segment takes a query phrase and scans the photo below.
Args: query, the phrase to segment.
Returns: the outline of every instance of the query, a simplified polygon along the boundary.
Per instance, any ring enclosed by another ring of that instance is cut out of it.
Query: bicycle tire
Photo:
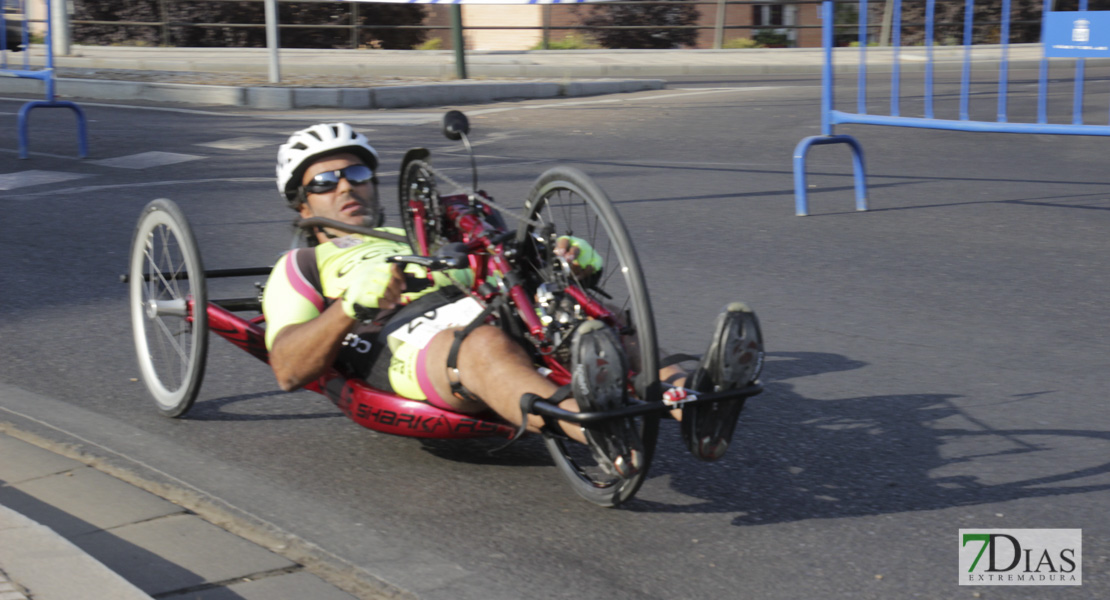
[[[169,199],[156,199],[146,205],[135,228],[130,251],[129,277],[133,335],[141,378],[160,412],[169,417],[179,417],[188,412],[198,395],[204,375],[208,341],[207,292],[204,270],[193,232],[180,208]],[[188,309],[191,299],[194,309]]]
[[[400,177],[398,202],[401,220],[414,253],[423,256],[432,256],[446,241],[442,232],[442,216],[435,182],[435,178],[428,164],[421,160],[412,160],[403,166]],[[413,201],[422,204],[427,219],[422,228],[423,232],[418,232],[415,223]]]
[[[555,234],[582,237],[605,258],[602,275],[585,288],[605,299],[607,304],[615,304],[619,314],[627,311],[631,335],[638,350],[638,370],[633,385],[640,400],[651,402],[661,400],[661,388],[658,377],[658,353],[653,315],[642,269],[624,223],[605,192],[583,172],[569,167],[556,167],[545,172],[535,181],[525,204],[526,216],[534,223],[525,223],[518,229],[517,242],[522,249],[536,240],[537,226],[556,225]],[[633,419],[644,449],[644,462],[641,469],[629,478],[620,478],[604,473],[583,446],[554,435],[545,435],[545,442],[557,467],[580,497],[600,506],[613,507],[632,498],[645,480],[654,450],[659,424],[659,414],[653,414]],[[580,221],[587,230],[575,232],[574,227]],[[543,273],[542,265],[536,264],[536,272]],[[629,332],[621,332],[627,340]]]

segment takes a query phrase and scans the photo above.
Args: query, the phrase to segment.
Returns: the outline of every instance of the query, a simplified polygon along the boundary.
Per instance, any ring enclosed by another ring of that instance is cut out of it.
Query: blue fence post
[[[1008,83],[1008,59],[1011,4],[1010,0],[1002,0],[1002,22],[1000,34],[1001,52],[1001,58],[999,70],[998,97],[998,122],[1003,123],[1007,121]]]
[[[833,0],[824,0],[821,7],[824,62],[822,74],[821,125],[822,135],[806,137],[796,146],[793,157],[793,165],[795,196],[795,212],[797,216],[807,216],[808,212],[806,161],[810,148],[817,145],[840,144],[848,144],[852,152],[856,202],[856,211],[867,211],[865,162],[862,147],[855,139],[847,135],[833,135],[834,115],[834,90],[833,53],[835,15]],[[866,71],[865,67],[866,55],[864,49],[867,38],[865,26],[860,25],[861,45],[860,95],[858,102],[861,112],[864,110]],[[866,23],[865,18],[861,14],[861,22]]]
[[[1038,91],[1037,118],[1037,123],[1043,124],[1047,122],[1047,91],[1048,59],[1046,55],[1042,52],[1039,68]],[[1041,43],[1045,44],[1047,18],[1049,10],[1050,0],[1042,0],[1042,6]]]
[[[900,54],[901,38],[902,0],[895,0],[893,7],[891,34],[892,60],[891,97],[891,116],[899,116],[900,112],[900,96],[901,62]]]
[[[964,59],[962,69],[960,95],[959,118],[965,121],[969,119],[969,92],[970,78],[971,50],[973,42],[973,30],[974,0],[966,0],[964,23]]]
[[[858,33],[860,53],[860,60],[858,78],[858,112],[865,115],[867,111],[867,94],[866,90],[867,74],[867,70],[866,57],[869,37],[868,34],[868,0],[860,0],[858,19],[859,23],[859,33]]]
[[[77,122],[78,144],[78,153],[80,158],[86,158],[88,154],[87,143],[87,120],[81,107],[72,102],[57,100],[55,96],[55,75],[52,44],[54,19],[51,0],[45,1],[47,22],[45,40],[46,64],[44,69],[31,70],[29,57],[30,51],[28,22],[26,18],[26,0],[21,5],[24,17],[22,28],[22,37],[24,57],[22,69],[7,69],[6,48],[2,51],[4,58],[0,63],[0,76],[34,79],[44,82],[45,99],[40,101],[31,101],[24,104],[18,112],[17,121],[19,152],[17,156],[21,159],[28,159],[28,122],[31,111],[37,108],[66,108],[74,112]],[[0,0],[0,13],[6,4],[6,0]]]
[[[924,112],[926,118],[933,118],[933,80],[934,56],[933,49],[935,5],[935,0],[927,0],[926,5],[926,63],[924,101]]]
[[[1073,116],[1072,124],[1080,126],[1083,122],[1083,96],[1084,84],[1085,60],[1081,58],[1076,61],[1075,87],[1074,91]],[[1085,11],[1088,9],[1088,0],[1080,0],[1078,10]]]

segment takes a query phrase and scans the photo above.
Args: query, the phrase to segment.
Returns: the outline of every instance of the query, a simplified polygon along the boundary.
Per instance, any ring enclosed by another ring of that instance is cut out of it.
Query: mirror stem
[[[473,152],[471,144],[466,133],[459,132],[463,141],[470,158],[472,169],[472,188],[475,194],[477,193],[478,187],[478,174],[475,156]]]

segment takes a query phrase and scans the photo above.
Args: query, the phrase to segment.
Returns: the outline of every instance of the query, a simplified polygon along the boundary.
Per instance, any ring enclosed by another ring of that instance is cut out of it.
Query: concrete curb
[[[81,99],[134,100],[249,107],[266,110],[287,110],[297,108],[332,108],[355,109],[400,108],[491,102],[501,100],[587,96],[663,89],[666,83],[660,79],[591,80],[557,82],[551,81],[495,82],[468,81],[414,85],[385,86],[370,88],[271,87],[250,87],[108,80],[57,78],[56,94]],[[5,79],[3,88],[7,93],[42,94],[44,83],[28,79]]]
[[[151,600],[151,597],[50,529],[0,504],[0,563],[11,579],[26,589],[34,600],[101,600],[107,598],[115,600]]]

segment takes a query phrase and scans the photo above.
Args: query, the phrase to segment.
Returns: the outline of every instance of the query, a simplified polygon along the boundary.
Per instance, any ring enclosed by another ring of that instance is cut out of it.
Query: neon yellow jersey
[[[364,261],[384,262],[388,256],[413,254],[411,247],[406,243],[359,235],[352,235],[331,240],[314,248],[295,249],[282,256],[272,271],[266,285],[263,300],[263,311],[266,317],[266,347],[271,350],[276,335],[286,326],[306,322],[320,315],[326,307],[339,298],[350,284],[349,274],[359,272],[354,267]],[[425,268],[410,264],[405,267],[405,291],[402,296],[402,304],[406,304],[437,289],[452,285],[453,280],[468,286],[473,279],[473,273],[468,269],[432,273],[430,277]],[[379,228],[379,231],[403,235],[404,231],[397,228]]]

